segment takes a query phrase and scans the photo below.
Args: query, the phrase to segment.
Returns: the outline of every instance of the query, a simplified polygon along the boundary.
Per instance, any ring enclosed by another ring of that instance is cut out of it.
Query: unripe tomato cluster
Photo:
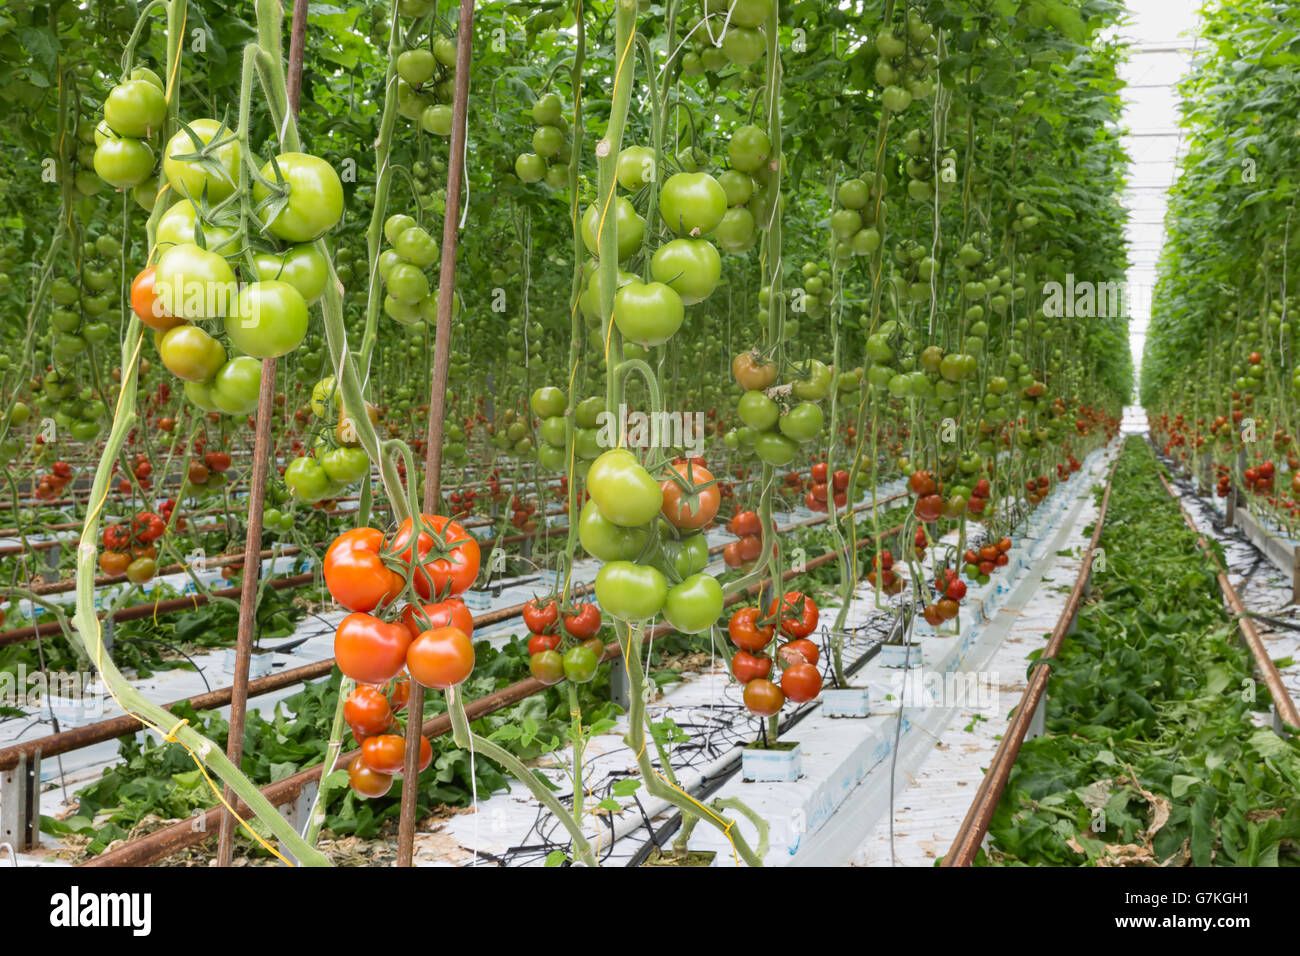
[[[445,36],[433,36],[429,48],[414,48],[403,51],[397,58],[396,67],[399,78],[397,89],[397,108],[400,115],[418,124],[428,133],[449,138],[453,123],[454,76],[457,52],[456,40]]]
[[[294,499],[310,504],[335,499],[349,486],[367,479],[370,473],[370,459],[360,443],[355,424],[342,410],[342,395],[332,376],[318,382],[313,389],[310,405],[311,412],[322,422],[321,434],[313,449],[314,456],[299,455],[284,468],[285,483]],[[366,402],[367,414],[372,424],[378,423],[378,408]]]
[[[583,506],[578,521],[578,535],[584,550],[604,563],[595,577],[595,594],[603,612],[616,619],[631,622],[644,622],[662,613],[667,623],[683,634],[694,634],[710,629],[723,609],[723,592],[716,579],[704,571],[708,563],[708,549],[703,530],[710,526],[721,502],[717,484],[701,459],[675,459],[658,482],[626,447],[607,450],[591,464],[585,479],[590,498]]]
[[[104,105],[104,118],[94,129],[95,148],[93,163],[96,172],[104,182],[117,189],[132,189],[147,183],[154,174],[156,159],[154,148],[166,121],[167,105],[161,80],[154,72],[146,68],[136,68],[110,91]],[[146,209],[152,207],[152,198],[138,197],[142,204],[147,203]]]
[[[685,34],[691,38],[691,45],[682,56],[682,70],[685,76],[697,76],[707,72],[715,74],[731,64],[743,70],[743,81],[748,85],[761,84],[762,74],[755,66],[765,57],[767,40],[765,26],[774,9],[775,0],[703,0],[704,15],[691,23]]]
[[[537,446],[537,461],[542,469],[549,472],[564,472],[570,465],[565,455],[567,399],[563,391],[553,386],[544,386],[535,390],[530,397],[529,404],[532,414],[541,420],[536,431],[541,440]],[[579,479],[583,478],[590,463],[602,454],[600,427],[602,413],[606,411],[604,397],[592,396],[579,401],[574,411],[574,475]]]
[[[546,186],[554,190],[561,190],[569,186],[571,149],[568,124],[561,99],[555,93],[545,93],[538,97],[532,108],[532,118],[536,127],[532,136],[532,151],[519,154],[514,165],[516,174],[522,182],[531,184],[544,181]]]
[[[836,379],[834,371],[826,364],[814,359],[794,368],[790,382],[779,388],[771,388],[777,377],[777,366],[756,352],[740,353],[733,359],[732,370],[737,383],[744,390],[737,405],[741,426],[726,433],[723,440],[729,448],[756,454],[762,462],[778,467],[788,465],[795,459],[800,445],[815,440],[822,431],[825,418],[819,402],[828,395]]]
[[[383,304],[385,314],[403,326],[415,326],[423,322],[436,325],[439,299],[439,291],[432,287],[424,270],[439,261],[440,252],[437,241],[409,215],[395,214],[386,219],[384,233],[390,248],[381,253],[378,262],[378,271],[385,284],[386,292]],[[458,295],[453,295],[452,306],[453,319],[460,314],[460,301]]]
[[[915,101],[928,98],[934,90],[933,74],[938,65],[938,46],[933,27],[914,10],[908,12],[905,31],[887,30],[877,34],[875,46],[880,56],[876,63],[875,80],[883,87],[882,100],[885,108],[893,112],[902,112]]]
[[[743,698],[746,707],[759,717],[770,717],[778,713],[786,701],[802,703],[815,699],[821,692],[822,678],[816,666],[820,655],[816,644],[807,638],[817,627],[819,613],[815,601],[801,592],[790,590],[771,602],[765,615],[759,607],[744,607],[733,612],[728,624],[728,636],[738,649],[732,659],[732,674],[744,685]],[[775,658],[781,669],[778,681],[772,681],[773,656],[770,649],[776,637],[778,625],[781,643],[776,649]]]

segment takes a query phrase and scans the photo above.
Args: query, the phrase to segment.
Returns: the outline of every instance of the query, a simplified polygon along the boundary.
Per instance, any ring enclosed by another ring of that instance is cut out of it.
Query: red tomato
[[[538,654],[548,650],[557,650],[562,642],[562,636],[555,632],[554,634],[534,634],[530,635],[527,646],[530,655]]]
[[[472,672],[475,660],[472,642],[464,632],[454,627],[442,627],[425,631],[412,641],[406,653],[407,668],[413,679],[426,687],[445,690],[463,682]]]
[[[540,597],[525,603],[522,613],[522,617],[525,625],[532,632],[541,634],[548,633],[554,629],[559,617],[557,602],[553,598],[542,604]]]
[[[226,471],[230,467],[231,461],[230,456],[224,452],[208,452],[204,454],[204,462],[211,471],[219,473]]]
[[[595,636],[601,627],[602,619],[599,609],[592,603],[582,603],[574,607],[574,613],[565,615],[563,621],[564,629],[577,640],[583,641]]]
[[[460,598],[449,598],[443,601],[418,606],[423,618],[417,612],[417,606],[412,604],[405,605],[401,614],[401,619],[413,639],[423,631],[446,626],[456,627],[472,639],[474,621],[471,613]]]
[[[347,698],[344,707],[345,718],[356,737],[358,730],[362,736],[371,736],[384,733],[392,726],[393,716],[391,706],[387,698],[380,689],[371,685],[358,685]]]
[[[480,563],[480,555],[478,541],[459,524],[446,517],[421,514],[422,527],[416,538],[415,548],[419,554],[413,582],[418,593],[425,598],[460,594],[472,585],[478,574]],[[400,525],[391,545],[403,564],[409,566],[413,560],[410,542],[412,535],[412,521],[408,518]]]
[[[757,678],[766,678],[770,675],[772,667],[772,658],[761,655],[755,655],[740,649],[733,657],[731,668],[734,676],[741,684],[746,684]]]
[[[813,632],[819,620],[818,608],[812,599],[797,591],[785,592],[781,602],[780,617],[781,632],[788,637],[802,638]],[[774,617],[777,613],[777,602],[774,598],[768,609],[767,617]]]
[[[819,662],[819,649],[814,642],[806,638],[798,638],[781,645],[778,652],[782,659],[789,664],[804,662],[815,665]]]
[[[812,663],[797,663],[788,667],[784,672],[781,679],[781,690],[787,699],[795,703],[801,703],[815,699],[820,692],[822,684],[821,675]]]
[[[753,653],[763,650],[773,637],[773,625],[759,625],[760,611],[758,607],[747,607],[736,610],[729,620],[728,633],[733,643],[743,650]]]
[[[354,792],[365,798],[373,798],[383,796],[388,793],[392,785],[392,775],[377,772],[369,767],[365,762],[363,753],[358,753],[349,766],[349,782]]]
[[[766,678],[756,678],[751,680],[746,684],[743,694],[743,699],[746,707],[752,712],[763,717],[770,717],[779,712],[785,701],[785,695],[778,686]]]
[[[748,509],[737,514],[730,523],[729,530],[738,537],[744,537],[750,535],[759,535],[761,531],[761,524],[757,513]]]
[[[363,527],[347,531],[337,537],[328,548],[323,561],[324,578],[330,593],[339,604],[351,611],[369,611],[387,604],[401,594],[404,582],[402,576],[385,565],[380,555],[384,540],[384,534],[375,528]]]
[[[712,523],[720,505],[720,490],[711,473],[700,464],[690,463],[674,463],[671,468],[677,477],[671,475],[660,483],[663,498],[662,513],[669,522],[679,529],[693,530],[705,527]],[[695,490],[687,491],[677,480],[690,485]]]
[[[411,638],[405,627],[399,623],[387,623],[367,613],[353,612],[340,622],[336,631],[334,646],[336,663],[345,675],[360,683],[381,684],[392,679],[402,672]]]

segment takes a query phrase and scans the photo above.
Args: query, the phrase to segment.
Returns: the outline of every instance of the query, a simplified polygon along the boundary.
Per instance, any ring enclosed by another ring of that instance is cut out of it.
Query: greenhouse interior
[[[1288,0],[234,0],[9,0],[0,7],[0,337],[0,867],[75,892],[52,903],[51,925],[94,926],[97,885],[164,887],[164,869],[290,871],[303,867],[1126,868],[1132,893],[1098,904],[1107,922],[1163,884],[1219,891],[1187,919],[1250,927],[1243,877],[1194,873],[1300,865],[1300,260],[1300,6]]]

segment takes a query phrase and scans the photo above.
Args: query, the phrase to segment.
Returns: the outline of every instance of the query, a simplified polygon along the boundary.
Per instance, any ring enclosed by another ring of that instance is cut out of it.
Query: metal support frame
[[[40,751],[31,755],[23,754],[15,767],[0,772],[0,843],[5,843],[17,850],[27,850],[39,846],[40,824],[39,800],[40,786]]]

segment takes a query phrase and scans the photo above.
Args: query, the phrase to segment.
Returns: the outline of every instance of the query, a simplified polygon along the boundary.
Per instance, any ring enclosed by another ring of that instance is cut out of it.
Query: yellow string
[[[111,684],[106,681],[105,685],[114,702],[127,714],[135,718],[146,727],[161,735],[164,741],[179,744],[193,760],[218,800],[245,831],[257,842],[282,862],[291,867],[295,865],[252,829],[249,823],[240,816],[225,798],[223,792],[212,779],[200,757],[182,740],[175,736],[175,732],[188,723],[188,719],[181,718],[169,731],[165,731],[142,714],[136,713],[123,702]],[[98,617],[92,617],[95,622],[97,651],[96,656],[96,668],[102,675],[104,645],[102,637],[102,627]],[[87,513],[86,527],[91,527],[98,520],[107,498],[105,493]],[[143,341],[143,334],[137,341],[136,348],[124,373],[124,378],[129,378],[131,368],[137,364]],[[115,407],[110,434],[116,431],[124,402],[119,401]],[[87,540],[89,547],[94,546]]]

